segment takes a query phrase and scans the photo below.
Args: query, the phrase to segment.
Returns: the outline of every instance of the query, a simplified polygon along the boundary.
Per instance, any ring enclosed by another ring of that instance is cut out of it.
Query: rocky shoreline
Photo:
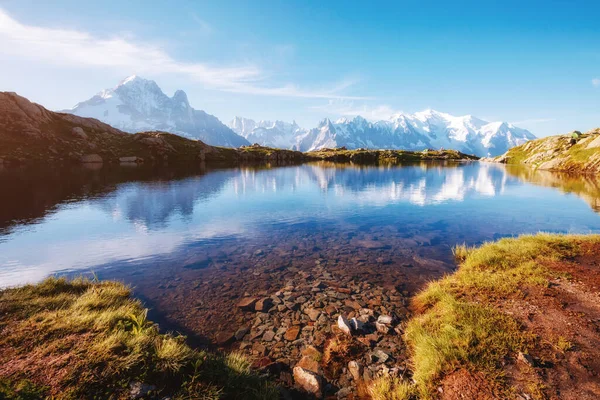
[[[364,395],[365,383],[384,375],[401,376],[407,371],[401,324],[407,315],[407,301],[405,295],[395,289],[386,289],[366,283],[345,285],[341,283],[325,269],[317,265],[311,272],[302,273],[299,279],[291,280],[280,290],[262,297],[251,296],[242,298],[236,306],[243,311],[248,324],[231,333],[221,333],[216,338],[221,346],[230,345],[256,358],[255,365],[270,374],[286,387],[291,388],[295,385],[317,396],[334,394],[340,399]]]

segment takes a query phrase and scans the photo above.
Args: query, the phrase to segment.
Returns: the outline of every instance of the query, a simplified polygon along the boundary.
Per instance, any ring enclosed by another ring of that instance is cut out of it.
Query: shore
[[[119,283],[49,278],[38,285],[0,291],[0,393],[11,399],[20,394],[54,395],[60,398],[76,398],[92,394],[104,399],[114,392],[117,398],[191,398],[201,394],[207,398],[248,398],[247,393],[257,394],[255,398],[306,398],[308,391],[315,397],[394,399],[488,399],[517,398],[548,399],[559,398],[598,399],[600,392],[600,236],[536,235],[492,242],[477,248],[456,247],[455,252],[459,265],[457,272],[429,284],[412,298],[392,287],[340,283],[324,264],[304,272],[303,282],[284,283],[278,292],[236,299],[238,311],[250,317],[251,325],[235,332],[224,332],[218,340],[229,351],[194,350],[176,335],[160,333],[156,325],[147,320],[143,304],[132,298],[129,289]]]

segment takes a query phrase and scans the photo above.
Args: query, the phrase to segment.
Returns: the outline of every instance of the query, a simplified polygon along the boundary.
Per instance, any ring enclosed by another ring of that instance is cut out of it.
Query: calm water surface
[[[375,274],[380,266],[400,265],[422,267],[417,275],[425,279],[451,269],[451,247],[458,243],[476,244],[488,240],[529,232],[600,232],[600,217],[597,213],[598,185],[583,178],[563,177],[546,173],[507,169],[497,165],[472,163],[455,165],[425,164],[397,167],[366,167],[320,164],[264,169],[247,168],[186,173],[140,169],[67,169],[58,171],[0,170],[0,287],[38,281],[53,273],[77,270],[92,270],[107,276],[139,276],[139,271],[166,270],[181,268],[195,271],[232,265],[251,268],[254,262],[289,265],[291,256],[300,263],[320,258],[332,262],[361,263]]]

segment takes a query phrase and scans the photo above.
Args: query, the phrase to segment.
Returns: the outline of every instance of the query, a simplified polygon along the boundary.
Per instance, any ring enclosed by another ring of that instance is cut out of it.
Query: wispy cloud
[[[207,88],[230,92],[260,95],[311,98],[344,99],[359,99],[363,97],[342,95],[341,91],[352,85],[345,82],[312,89],[302,88],[294,84],[275,85],[267,81],[268,74],[259,66],[250,63],[234,66],[217,66],[199,62],[183,62],[172,57],[160,45],[136,40],[129,36],[97,37],[87,32],[65,29],[39,27],[24,24],[14,19],[0,8],[0,48],[4,54],[48,64],[82,68],[97,67],[113,68],[127,75],[132,73],[153,75],[164,74],[179,74],[201,83]],[[205,25],[207,29],[212,27]]]
[[[203,19],[197,14],[193,12],[190,15],[192,19],[203,33],[208,34],[212,33],[214,29],[213,30],[213,26]]]
[[[596,87],[600,87],[600,78],[595,78],[591,80],[592,85]]]
[[[341,98],[339,99],[330,99],[327,104],[324,105],[311,107],[311,109],[337,116],[357,116],[359,115],[367,119],[374,121],[388,119],[393,115],[402,112],[388,105],[383,104],[379,105],[357,104],[357,102],[352,99],[347,99]]]

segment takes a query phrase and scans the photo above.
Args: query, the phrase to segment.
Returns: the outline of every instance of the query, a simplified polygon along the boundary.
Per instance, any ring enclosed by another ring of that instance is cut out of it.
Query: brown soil
[[[440,398],[443,400],[466,399],[489,400],[497,399],[492,390],[490,382],[480,373],[474,373],[464,369],[460,369],[445,376],[438,390],[441,393]]]
[[[523,398],[557,399],[590,400],[600,398],[600,245],[584,245],[584,254],[569,262],[552,263],[547,266],[565,276],[552,280],[547,288],[526,288],[524,299],[512,299],[499,305],[504,311],[513,315],[522,323],[526,331],[534,335],[534,346],[529,352],[533,359],[533,365],[516,360],[508,365],[506,373],[509,381],[516,390],[515,396]]]

